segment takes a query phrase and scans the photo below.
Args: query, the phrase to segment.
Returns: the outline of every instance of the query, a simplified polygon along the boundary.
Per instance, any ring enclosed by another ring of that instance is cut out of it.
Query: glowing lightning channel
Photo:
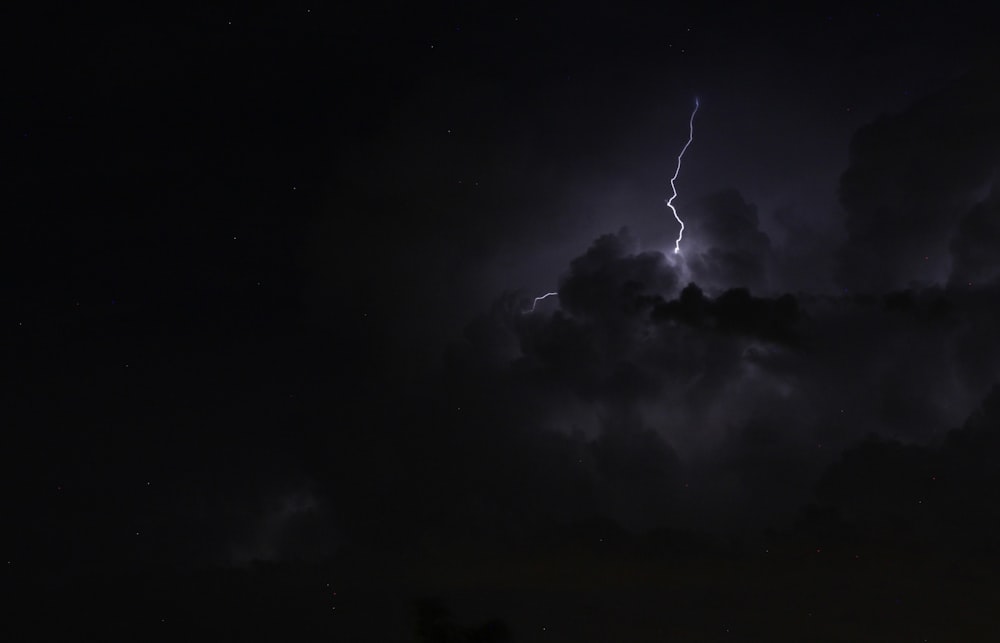
[[[535,297],[530,308],[524,312],[529,313],[534,312],[538,302],[552,296],[558,296],[558,292],[549,292],[539,296]]]
[[[675,181],[678,177],[681,167],[683,156],[693,140],[693,125],[694,119],[699,107],[699,102],[697,98],[695,100],[695,106],[690,118],[689,125],[689,139],[682,149],[677,159],[677,166],[674,174],[670,181],[673,194],[666,202],[667,206],[671,209],[675,218],[680,225],[680,229],[679,234],[675,242],[675,253],[679,253],[679,244],[683,237],[685,227],[684,223],[679,216],[676,209],[672,204],[673,200],[678,196],[675,185]]]

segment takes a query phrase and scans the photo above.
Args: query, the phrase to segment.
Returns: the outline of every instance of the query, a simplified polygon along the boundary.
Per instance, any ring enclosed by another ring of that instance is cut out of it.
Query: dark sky
[[[469,617],[510,621],[512,640],[541,640],[541,621],[559,622],[577,599],[550,596],[553,613],[543,618],[517,600],[462,591],[548,592],[564,563],[612,593],[598,640],[642,640],[641,606],[657,597],[629,582],[668,555],[701,584],[696,558],[727,579],[740,577],[722,562],[782,550],[792,570],[805,552],[907,551],[932,560],[997,555],[1000,439],[1000,91],[992,19],[950,5],[935,12],[908,2],[820,7],[766,3],[543,3],[379,3],[355,7],[286,2],[273,10],[148,7],[119,11],[44,9],[8,16],[3,118],[3,354],[4,590],[22,598],[87,586],[97,577],[117,592],[139,573],[172,596],[188,592],[176,573],[246,573],[256,565],[297,565],[291,585],[333,576],[357,587],[392,587],[398,604],[439,587]],[[672,253],[678,227],[665,203],[696,99],[700,102],[673,202],[687,225],[680,255]],[[717,628],[682,630],[700,641],[720,633],[718,600],[707,595],[693,607]],[[415,640],[507,641],[488,625]],[[161,615],[139,609],[132,625],[141,633]],[[421,602],[419,623],[446,618]],[[567,629],[544,640],[588,640]],[[971,629],[938,631],[972,641]],[[528,313],[534,296],[558,291]]]

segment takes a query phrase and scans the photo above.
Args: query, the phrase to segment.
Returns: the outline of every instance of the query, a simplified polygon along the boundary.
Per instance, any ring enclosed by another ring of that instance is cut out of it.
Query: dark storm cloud
[[[960,221],[950,247],[952,262],[949,285],[957,288],[991,285],[1000,280],[1000,184],[994,183],[989,198],[971,208]]]
[[[638,242],[625,228],[616,235],[604,235],[596,240],[586,253],[571,262],[569,274],[560,283],[560,302],[565,310],[580,318],[603,319],[627,315],[637,296],[644,294],[670,294],[677,287],[678,277],[660,252],[637,253]]]
[[[677,300],[659,303],[653,310],[652,319],[659,322],[679,322],[689,326],[785,344],[793,342],[795,338],[794,327],[799,319],[798,301],[793,297],[786,295],[776,299],[762,299],[751,296],[748,290],[741,288],[729,289],[713,300],[705,296],[698,286],[692,283],[683,290]]]
[[[1000,107],[994,71],[987,75],[971,76],[921,100],[901,113],[883,116],[858,131],[851,143],[850,164],[840,180],[840,199],[847,212],[846,224],[848,238],[839,253],[839,279],[843,285],[857,292],[881,292],[915,283],[944,283],[948,271],[948,244],[959,220],[980,197],[1000,162],[1000,122],[996,117]]]
[[[768,283],[767,268],[771,253],[771,245],[769,237],[759,229],[759,222],[756,207],[746,202],[741,194],[735,188],[708,195],[702,200],[695,216],[688,217],[689,228],[686,232],[686,238],[695,243],[695,250],[689,254],[688,264],[693,280],[706,287],[719,288],[744,287],[756,291],[764,289]]]
[[[450,398],[462,403],[464,450],[451,451],[480,463],[500,456],[505,464],[488,476],[462,477],[467,482],[484,484],[500,506],[530,497],[530,516],[569,519],[602,514],[632,528],[699,525],[729,529],[751,518],[788,511],[805,500],[822,467],[866,434],[916,444],[935,439],[961,423],[999,377],[1000,345],[991,329],[1000,327],[994,292],[982,289],[903,291],[885,296],[756,296],[746,289],[727,289],[712,297],[692,283],[677,292],[679,268],[658,253],[638,253],[627,231],[598,238],[587,252],[572,262],[560,285],[560,309],[528,314],[508,297],[468,327],[467,340],[455,348],[450,369]],[[552,478],[522,475],[539,467]],[[730,195],[719,202],[737,205],[743,202]]]
[[[834,284],[834,249],[840,246],[839,241],[842,236],[841,226],[833,224],[832,217],[818,224],[808,221],[805,212],[789,207],[779,207],[774,213],[774,220],[778,226],[781,241],[773,251],[769,272],[769,284],[773,292],[793,292],[830,293],[838,290]]]
[[[822,537],[831,544],[890,544],[896,548],[953,546],[976,555],[994,551],[1000,522],[997,493],[999,479],[995,464],[1000,451],[1000,388],[995,386],[963,424],[932,444],[907,444],[872,436],[846,451],[825,473],[817,485],[817,503],[802,514],[798,528]],[[816,523],[821,515],[828,524],[822,527]]]

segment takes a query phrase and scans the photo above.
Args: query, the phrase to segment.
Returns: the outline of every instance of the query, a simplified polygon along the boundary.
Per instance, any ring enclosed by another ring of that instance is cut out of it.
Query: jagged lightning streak
[[[675,218],[680,225],[680,229],[679,234],[675,242],[675,253],[679,253],[679,244],[683,237],[685,225],[679,216],[676,209],[672,204],[673,200],[678,196],[675,185],[675,180],[678,178],[681,167],[683,156],[693,140],[693,125],[694,119],[699,107],[699,100],[695,97],[695,106],[689,121],[689,138],[677,158],[677,166],[674,174],[670,181],[673,194],[666,202],[667,206],[671,209]]]
[[[534,312],[538,302],[552,296],[558,296],[558,292],[549,292],[534,298],[530,308],[523,312],[528,313]]]
[[[679,236],[675,242],[675,253],[679,253],[679,244],[682,239],[685,226],[672,203],[674,199],[678,196],[676,189],[675,182],[679,175],[684,154],[693,141],[693,125],[694,119],[700,105],[699,100],[695,97],[695,106],[689,121],[689,137],[677,158],[677,166],[675,172],[670,181],[673,194],[666,202],[680,226]],[[558,292],[548,292],[533,299],[531,307],[522,312],[525,314],[534,312],[538,303],[539,302],[552,296],[558,296]]]

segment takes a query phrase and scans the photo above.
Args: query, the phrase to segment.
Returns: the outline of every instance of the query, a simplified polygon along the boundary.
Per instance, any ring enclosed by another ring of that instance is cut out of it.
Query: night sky
[[[8,48],[0,123],[3,212],[2,418],[4,640],[170,640],[415,641],[426,643],[709,641],[996,641],[1000,529],[1000,61],[995,18],[951,3],[932,10],[917,3],[807,4],[745,3],[316,3],[286,2],[273,9],[146,7],[11,12],[3,21]],[[690,132],[673,203],[686,228],[677,254],[670,181]]]

